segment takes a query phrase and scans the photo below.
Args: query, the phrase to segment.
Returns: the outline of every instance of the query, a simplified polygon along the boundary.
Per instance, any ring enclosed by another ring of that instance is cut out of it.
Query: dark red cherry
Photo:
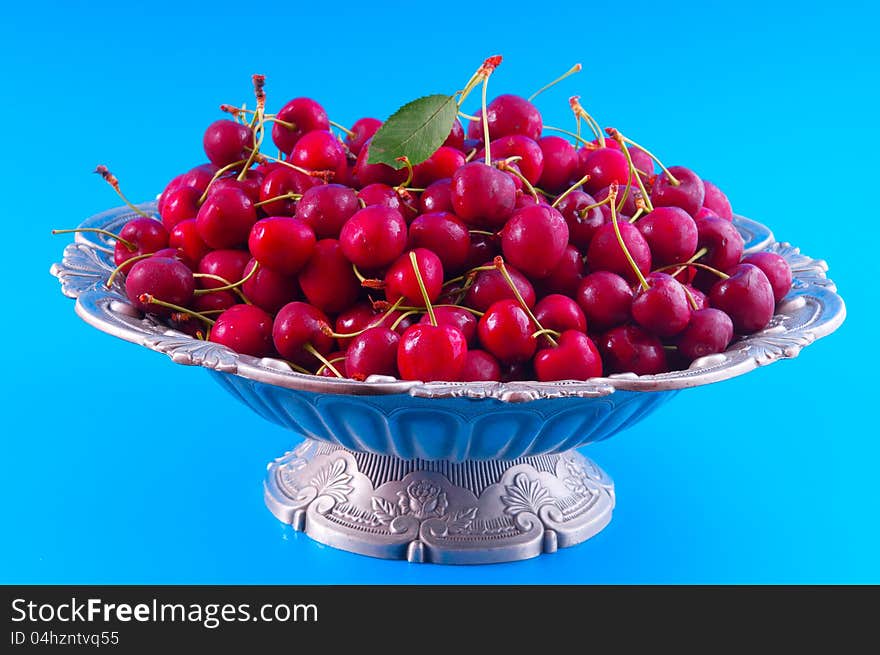
[[[662,342],[655,336],[634,325],[630,324],[613,328],[604,334],[597,343],[604,363],[606,374],[631,372],[637,375],[653,375],[668,371],[668,364],[666,354]]]
[[[656,207],[667,206],[673,206],[680,207],[693,216],[703,205],[705,194],[705,190],[702,180],[691,170],[681,166],[673,166],[668,169],[680,184],[674,185],[666,174],[662,172],[658,175],[650,192],[652,204]]]
[[[354,169],[354,174],[360,186],[365,186],[375,183],[380,183],[395,186],[401,184],[406,180],[407,172],[405,168],[397,170],[385,164],[367,164],[369,156],[369,147],[370,141],[367,141],[359,152]]]
[[[181,176],[179,183],[180,186],[191,186],[203,193],[208,187],[219,168],[218,166],[212,163],[205,163],[192,168]]]
[[[411,326],[401,336],[397,353],[397,364],[401,379],[407,380],[436,381],[458,381],[466,360],[467,348],[465,337],[458,328],[450,325],[435,325],[419,323]]]
[[[244,178],[239,180],[237,175],[226,175],[215,180],[208,189],[208,197],[223,189],[233,189],[242,191],[254,204],[260,201],[260,192],[263,179],[262,174],[254,170],[249,170]]]
[[[126,294],[131,303],[139,310],[167,317],[175,310],[144,301],[143,295],[148,294],[156,299],[179,306],[187,307],[192,302],[195,286],[192,271],[178,259],[154,256],[135,262],[126,276],[125,283]]]
[[[459,120],[455,119],[453,123],[450,133],[442,145],[460,150],[464,150],[464,143],[465,135],[464,130]]]
[[[633,184],[628,191],[625,184],[624,184],[619,186],[617,199],[618,217],[621,220],[626,220],[637,212],[636,198],[640,196],[640,190]],[[604,201],[610,193],[611,187],[605,187],[596,191],[593,195],[597,203]],[[610,203],[604,203],[598,208],[607,223],[612,220]]]
[[[371,270],[383,268],[395,261],[402,253],[407,244],[407,226],[400,212],[380,205],[376,205],[363,208],[356,212],[343,226],[340,233],[339,242],[343,253],[354,265],[367,270]]]
[[[731,342],[734,334],[733,324],[729,316],[719,309],[711,308],[705,308],[693,312],[688,327],[676,338],[676,343],[679,353],[689,362],[701,357],[723,352]]]
[[[559,202],[556,208],[563,216],[568,226],[570,243],[582,252],[586,251],[597,229],[605,223],[606,219],[599,207],[593,207],[597,202],[593,196],[581,191],[573,191]]]
[[[478,311],[485,311],[492,305],[500,300],[517,298],[500,271],[496,270],[488,270],[479,272],[465,297],[465,304]],[[536,296],[534,288],[525,276],[512,266],[506,265],[507,271],[527,306],[531,308],[535,305]]]
[[[346,374],[354,380],[363,380],[372,375],[398,376],[397,357],[399,344],[401,338],[398,333],[386,327],[378,327],[370,328],[352,339],[346,351]]]
[[[535,306],[534,311],[535,318],[543,328],[562,332],[569,330],[574,330],[582,332],[587,332],[587,323],[584,313],[576,302],[569,297],[559,294],[551,294],[541,299]]]
[[[698,241],[698,230],[694,219],[685,211],[677,207],[658,207],[638,219],[636,226],[645,238],[651,250],[654,267],[660,267],[686,261],[696,253]]]
[[[339,242],[334,239],[324,239],[316,242],[312,255],[300,273],[298,279],[301,289],[310,303],[322,311],[332,314],[337,313],[352,305],[360,294],[360,282],[353,272],[351,264],[342,251]]]
[[[245,268],[244,275],[246,279],[241,288],[246,298],[253,304],[271,314],[275,314],[285,305],[301,297],[300,289],[296,277],[282,274],[273,270],[260,266],[254,274],[250,275],[257,260],[252,259]]]
[[[451,195],[451,178],[438,180],[429,185],[421,195],[419,202],[419,208],[421,213],[437,212],[454,212]]]
[[[475,344],[477,324],[478,322],[473,313],[461,307],[443,306],[435,306],[433,310],[438,325],[451,325],[460,329],[466,340],[469,347]],[[430,315],[426,314],[421,317],[420,323],[430,323]]]
[[[191,304],[192,308],[198,312],[223,311],[239,303],[240,299],[232,290],[219,290],[213,292],[196,295]]]
[[[516,300],[499,300],[491,305],[480,319],[477,330],[479,341],[483,348],[492,354],[502,363],[530,360],[536,349],[537,340],[533,333],[538,329]]]
[[[567,139],[557,136],[545,136],[537,141],[543,155],[543,170],[537,185],[542,189],[554,194],[560,193],[568,188],[577,178],[579,163],[577,151]]]
[[[585,182],[584,187],[591,193],[607,187],[616,182],[624,186],[629,178],[629,167],[625,155],[618,149],[606,147],[591,151],[586,157],[582,174],[590,175],[590,179]]]
[[[333,338],[326,335],[324,331],[330,325],[327,317],[321,310],[309,304],[301,302],[291,302],[280,310],[274,320],[272,335],[275,348],[282,357],[298,365],[314,370],[319,365],[317,359],[307,348],[313,348],[322,355],[326,355],[332,351],[334,344]]]
[[[227,187],[211,193],[199,210],[196,220],[199,235],[208,246],[215,249],[231,248],[246,245],[252,226],[257,220],[257,213],[252,201],[243,191]]]
[[[583,311],[590,329],[596,331],[602,331],[622,324],[629,320],[633,298],[633,292],[628,282],[620,276],[614,273],[606,271],[596,271],[585,276],[581,282],[575,296],[575,300]]]
[[[310,171],[336,171],[346,163],[346,155],[342,143],[330,132],[326,130],[314,130],[304,134],[296,143],[288,159],[292,164]]]
[[[328,184],[310,188],[306,190],[297,205],[295,217],[307,224],[313,229],[318,239],[331,238],[337,238],[345,222],[361,208],[357,193],[351,188],[337,184]]]
[[[444,276],[443,266],[440,259],[431,251],[424,248],[417,248],[403,254],[391,265],[385,276],[385,290],[387,301],[393,303],[403,296],[405,305],[420,307],[424,307],[425,303],[409,252],[414,252],[421,277],[426,289],[429,301],[433,303],[441,293]]]
[[[495,139],[510,135],[522,135],[536,141],[540,136],[543,129],[543,123],[541,115],[537,108],[530,101],[516,95],[506,94],[497,96],[485,107],[490,139]],[[478,122],[473,122],[479,130],[478,136],[482,136],[482,129]]]
[[[456,273],[462,270],[467,263],[471,241],[468,229],[454,214],[445,211],[425,213],[415,218],[409,227],[409,237],[408,248],[425,248],[434,252],[440,258],[444,271],[448,273]]]
[[[178,187],[162,197],[164,201],[160,213],[163,225],[169,233],[178,223],[185,220],[194,219],[198,214],[201,192],[193,187]]]
[[[494,227],[500,227],[514,211],[516,199],[516,189],[511,176],[497,169],[480,162],[470,162],[457,170],[452,178],[452,202],[456,215],[470,225],[488,225]]]
[[[583,332],[576,330],[565,330],[558,339],[558,345],[545,348],[539,351],[534,357],[534,367],[538,380],[543,381],[568,380],[585,380],[602,375],[603,367],[601,356],[594,342]]]
[[[366,117],[358,120],[351,126],[350,133],[345,136],[345,143],[350,151],[356,158],[366,142],[371,139],[381,126],[383,121],[373,118]]]
[[[559,262],[553,270],[546,276],[536,282],[542,295],[553,294],[563,294],[573,298],[585,274],[585,266],[582,255],[574,246],[569,244],[565,249]]]
[[[326,112],[321,105],[312,99],[303,97],[291,100],[278,111],[276,117],[289,125],[284,125],[279,122],[274,122],[272,126],[272,139],[276,146],[285,154],[290,153],[300,138],[308,132],[316,130],[329,130],[330,126]]]
[[[472,233],[470,236],[470,242],[467,260],[464,268],[467,270],[480,266],[486,262],[492,262],[496,256],[500,255],[500,240],[495,236]]]
[[[254,138],[253,131],[247,126],[228,119],[220,119],[208,126],[203,137],[203,147],[206,154],[211,163],[219,167],[223,167],[238,161],[247,159],[248,153],[246,149],[254,147]]]
[[[637,278],[618,240],[616,232],[612,223],[606,223],[595,232],[587,252],[587,266],[591,271],[604,270],[619,274],[630,282],[635,282]],[[643,236],[635,226],[625,221],[618,221],[618,227],[623,241],[641,273],[645,275],[651,270],[652,260],[650,247]]]
[[[192,270],[196,270],[199,262],[211,250],[202,240],[198,233],[195,219],[189,219],[177,223],[171,231],[168,238],[168,246],[177,249],[182,253],[183,260]]]
[[[458,149],[446,146],[442,146],[426,160],[418,164],[414,168],[411,186],[423,188],[437,180],[450,178],[457,169],[465,164],[465,155]]]
[[[508,221],[501,232],[504,257],[512,264],[528,276],[539,278],[547,276],[556,266],[561,259],[569,239],[568,226],[561,213],[552,207],[537,205],[518,209]]]
[[[460,381],[501,381],[501,368],[497,359],[489,353],[483,350],[475,350],[469,349],[466,358],[460,377]]]
[[[265,311],[253,305],[237,304],[227,309],[218,316],[210,331],[209,340],[226,346],[238,353],[258,357],[269,357],[274,351],[272,337],[273,317]]]
[[[513,134],[494,139],[490,144],[490,153],[493,160],[502,160],[511,157],[521,157],[515,164],[523,176],[533,185],[537,184],[543,172],[544,164],[543,151],[536,141],[526,136],[518,134]],[[486,154],[477,152],[474,159],[480,161]]]
[[[775,304],[772,286],[763,271],[753,264],[743,263],[735,266],[728,271],[729,278],[717,281],[712,287],[709,296],[712,306],[723,311],[731,318],[735,331],[739,334],[750,334],[767,327],[773,316]]]
[[[159,221],[145,217],[139,217],[128,221],[119,232],[119,238],[114,247],[114,265],[119,266],[136,256],[154,253],[168,246],[169,240],[168,232]],[[127,266],[122,268],[122,272],[127,272],[131,269]],[[135,247],[132,251],[123,241]]]
[[[705,193],[703,203],[703,208],[710,210],[718,216],[727,220],[733,220],[733,213],[730,202],[725,194],[715,185],[709,181],[703,180],[704,189]]]
[[[252,255],[246,250],[236,249],[221,249],[211,251],[205,254],[198,263],[197,272],[203,274],[221,278],[226,281],[222,281],[208,277],[198,277],[198,288],[207,289],[218,288],[238,281],[243,278],[244,269],[250,260]]]
[[[697,249],[707,248],[707,253],[697,261],[722,271],[726,271],[739,262],[742,257],[744,249],[744,240],[732,222],[717,217],[708,217],[696,221],[698,236]],[[701,270],[696,273],[696,284],[702,288],[707,288],[712,285],[717,278],[709,271]]]
[[[300,186],[295,176],[299,174],[288,167],[280,166],[268,172],[263,178],[258,201],[266,203],[261,205],[262,210],[269,216],[293,216],[296,210],[296,200],[288,198],[266,202],[265,201],[292,193],[300,193]]]
[[[791,289],[792,283],[792,271],[784,257],[776,253],[763,251],[748,255],[742,259],[742,263],[753,264],[762,270],[770,283],[773,290],[774,300],[777,303],[783,299]]]
[[[687,325],[690,319],[691,309],[684,289],[681,284],[664,272],[653,272],[647,276],[648,289],[638,288],[632,303],[631,313],[634,320],[643,328],[649,332],[663,338],[673,336],[681,332]]]
[[[316,241],[315,234],[311,227],[298,219],[285,217],[269,217],[256,222],[251,230],[248,241],[248,247],[254,258],[264,267],[283,275],[292,276],[297,275],[312,255]]]

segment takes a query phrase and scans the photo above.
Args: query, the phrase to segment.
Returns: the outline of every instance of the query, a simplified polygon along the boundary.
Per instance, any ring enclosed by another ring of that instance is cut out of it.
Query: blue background
[[[6,120],[2,180],[6,272],[3,297],[2,455],[0,459],[0,582],[61,583],[649,583],[880,582],[880,502],[874,380],[877,312],[876,249],[878,50],[874,27],[879,15],[867,2],[801,3],[736,2],[713,8],[699,2],[552,3],[421,7],[414,3],[385,3],[380,9],[342,3],[299,3],[295,6],[150,2],[148,7],[70,2],[21,3],[5,10],[0,30],[0,90]],[[686,391],[637,427],[587,451],[616,479],[619,503],[609,529],[577,548],[527,562],[474,568],[437,567],[378,561],[325,548],[279,524],[263,506],[261,483],[266,462],[295,444],[292,436],[249,413],[200,372],[100,333],[81,323],[47,271],[69,239],[49,236],[50,227],[71,227],[93,213],[120,203],[92,171],[98,162],[111,166],[132,199],[151,199],[173,175],[201,162],[201,133],[221,102],[251,102],[250,74],[266,73],[270,109],[297,95],[315,96],[344,125],[365,114],[382,118],[419,94],[454,91],[486,56],[498,52],[505,56],[489,91],[528,94],[579,60],[585,72],[539,99],[546,123],[569,126],[567,98],[576,92],[602,123],[618,126],[672,163],[683,163],[725,188],[737,211],[770,224],[778,237],[828,260],[850,314],[840,331],[790,360],[725,383]]]

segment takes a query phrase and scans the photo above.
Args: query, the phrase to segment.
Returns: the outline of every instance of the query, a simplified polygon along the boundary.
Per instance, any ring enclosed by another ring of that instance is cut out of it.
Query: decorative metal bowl
[[[269,465],[264,487],[267,506],[279,519],[329,545],[372,556],[449,563],[484,563],[523,559],[579,543],[599,532],[610,520],[615,501],[613,482],[597,465],[574,449],[609,437],[639,421],[682,389],[722,381],[784,358],[796,357],[802,348],[835,330],[845,319],[845,307],[821,260],[809,258],[787,243],[776,243],[769,228],[738,216],[733,221],[745,239],[747,253],[765,249],[782,254],[793,268],[794,284],[767,329],[734,342],[726,352],[698,359],[686,370],[646,376],[624,374],[582,381],[486,383],[425,383],[376,377],[360,382],[299,374],[281,360],[240,355],[223,346],[192,338],[134,309],[126,297],[122,281],[105,286],[112,268],[112,241],[92,233],[80,233],[51,271],[61,282],[63,294],[76,300],[76,313],[96,329],[169,355],[175,363],[204,366],[224,388],[263,417],[293,431],[305,441]],[[92,217],[81,225],[116,232],[136,214],[124,206]],[[144,203],[141,209],[155,213],[155,203]]]

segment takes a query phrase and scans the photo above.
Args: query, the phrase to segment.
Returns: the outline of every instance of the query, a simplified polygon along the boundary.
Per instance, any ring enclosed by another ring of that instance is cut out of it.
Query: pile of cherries
[[[783,257],[765,252],[745,256],[726,194],[685,167],[664,168],[654,156],[612,128],[594,131],[592,140],[544,126],[540,112],[529,99],[500,94],[473,117],[456,120],[445,142],[425,161],[396,168],[367,162],[371,139],[383,123],[364,117],[347,129],[330,122],[324,108],[310,98],[294,98],[273,115],[262,110],[261,82],[256,111],[222,105],[231,116],[208,125],[202,142],[208,161],[170,180],[158,200],[159,220],[145,216],[133,219],[116,235],[115,260],[131,303],[195,337],[222,344],[241,354],[284,359],[298,372],[363,380],[373,375],[428,381],[585,379],[617,373],[656,374],[688,366],[696,358],[724,351],[736,335],[747,335],[768,326],[776,304],[791,288],[791,271]],[[265,132],[281,152],[274,158],[260,148]],[[574,113],[594,129],[598,125],[572,98]],[[115,177],[102,167],[103,176],[116,186]]]

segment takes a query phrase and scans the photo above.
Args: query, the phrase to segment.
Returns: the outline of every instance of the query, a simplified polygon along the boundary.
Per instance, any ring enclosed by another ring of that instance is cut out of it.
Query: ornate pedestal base
[[[526,559],[580,543],[598,533],[609,523],[615,500],[612,480],[590,460],[575,451],[504,461],[470,461],[462,462],[414,460],[354,452],[323,442],[309,439],[268,466],[264,497],[270,510],[280,520],[330,546],[374,557],[452,564],[479,564]]]

